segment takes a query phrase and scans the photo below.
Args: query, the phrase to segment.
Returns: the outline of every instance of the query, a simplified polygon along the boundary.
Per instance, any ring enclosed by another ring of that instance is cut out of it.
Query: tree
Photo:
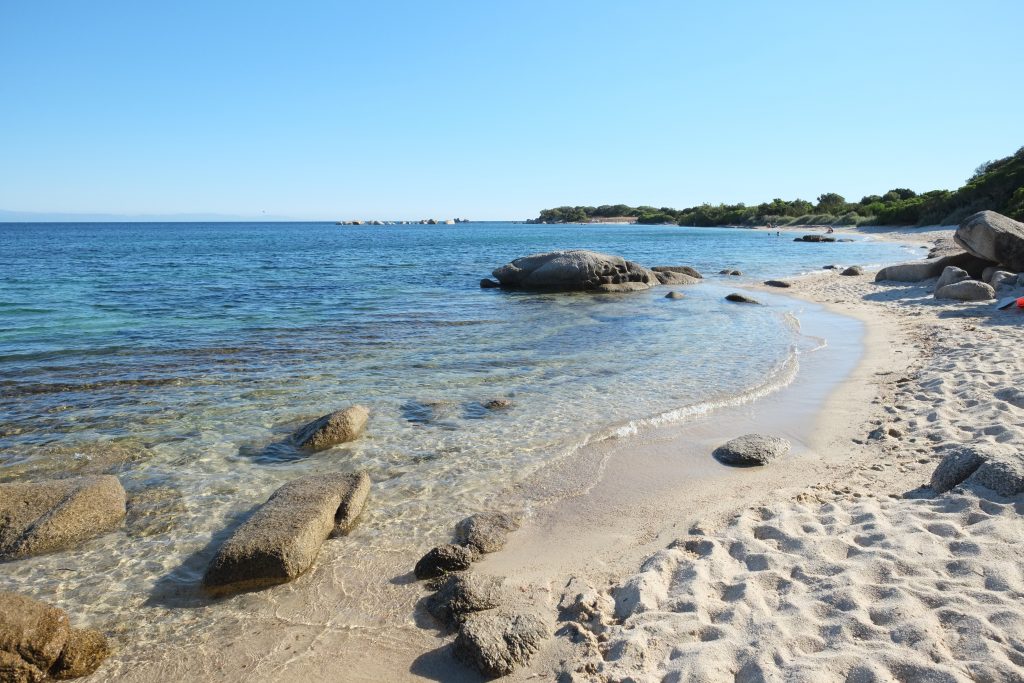
[[[818,197],[818,204],[817,208],[819,212],[834,214],[841,210],[846,205],[846,201],[843,196],[836,193],[825,193]]]

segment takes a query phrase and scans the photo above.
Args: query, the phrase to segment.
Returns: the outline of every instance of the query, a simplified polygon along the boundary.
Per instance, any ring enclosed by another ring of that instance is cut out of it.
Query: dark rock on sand
[[[681,293],[673,291],[667,293],[664,298],[678,300],[686,297]]]
[[[1024,224],[992,211],[981,211],[966,218],[960,225],[954,235],[954,241],[968,252],[982,259],[1003,265],[1014,271],[1024,270]]]
[[[738,293],[731,293],[724,298],[729,301],[738,303],[755,304],[761,303],[754,299]]]
[[[455,627],[464,620],[466,616],[472,613],[496,608],[500,606],[505,597],[500,580],[493,577],[480,575],[469,570],[446,575],[437,580],[436,592],[427,599],[426,606],[431,615],[449,627]]]
[[[689,266],[654,266],[651,271],[658,272],[672,272],[685,274],[693,278],[700,279],[703,277],[701,273],[695,269]]]
[[[462,571],[469,568],[477,555],[473,549],[453,544],[447,544],[430,549],[415,565],[414,572],[417,579],[428,579],[438,577],[450,572]]]
[[[763,283],[767,286],[781,288],[789,288],[793,285],[791,283],[779,280],[768,280]]]
[[[660,283],[654,272],[640,265],[617,256],[582,250],[571,250],[536,254],[519,258],[493,271],[493,275],[504,287],[532,291],[555,292],[584,291],[609,292],[623,292],[644,290]]]
[[[765,465],[789,452],[791,445],[788,441],[780,437],[757,434],[748,434],[736,438],[719,447],[713,454],[722,464],[744,466]]]
[[[311,566],[322,544],[328,537],[348,531],[364,506],[371,486],[369,478],[365,473],[347,474],[333,473],[304,476],[283,485],[244,523],[224,543],[209,566],[203,580],[204,587],[213,595],[260,588],[293,580]]]
[[[32,483],[16,483],[0,484],[0,560],[10,560],[73,547],[88,539],[112,530],[120,525],[126,514],[126,493],[116,476],[102,475]]]
[[[354,405],[344,409],[333,412],[309,423],[302,427],[294,434],[293,439],[299,448],[312,451],[319,451],[336,445],[354,440],[360,436],[365,429],[369,415],[368,409],[360,405]]]
[[[864,274],[863,268],[859,266],[850,266],[841,272],[841,276],[859,276]]]
[[[995,298],[995,292],[991,286],[982,282],[974,280],[965,280],[949,284],[935,291],[934,298],[943,299],[951,299],[963,301],[987,301]]]
[[[96,670],[109,653],[109,647],[103,634],[90,629],[75,629],[70,627],[68,615],[64,610],[30,598],[9,592],[0,592],[0,681],[43,681],[49,676],[61,679],[89,675]]]
[[[485,289],[500,288],[500,283],[499,283],[487,278],[480,279],[480,287]]]
[[[461,627],[454,646],[456,655],[466,663],[476,667],[483,675],[495,677],[507,675],[527,662],[549,636],[549,626],[539,615],[505,609],[499,609],[469,614]]]
[[[460,545],[467,546],[483,554],[496,552],[505,545],[509,533],[518,529],[520,525],[519,519],[512,515],[500,512],[491,512],[475,514],[460,521],[456,527],[456,540]]]

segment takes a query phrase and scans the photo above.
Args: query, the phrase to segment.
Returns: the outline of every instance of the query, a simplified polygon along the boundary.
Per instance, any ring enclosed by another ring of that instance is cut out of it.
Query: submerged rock
[[[18,483],[0,484],[0,560],[10,560],[74,547],[89,539],[110,531],[120,525],[126,514],[126,493],[116,476],[102,475],[32,483]]]
[[[369,478],[365,473],[347,474],[334,473],[311,475],[296,479],[282,486],[244,523],[223,544],[209,566],[203,579],[203,585],[212,595],[255,589],[291,581],[307,570],[312,564],[322,544],[328,537],[348,531],[364,506],[371,486]]]
[[[512,407],[513,403],[510,399],[502,398],[495,398],[487,401],[484,405],[485,408],[492,411],[497,410],[504,410]]]
[[[489,289],[494,288],[500,288],[500,283],[499,283],[487,278],[482,278],[479,283],[481,288]]]
[[[467,616],[461,627],[454,645],[456,656],[476,668],[485,675],[494,677],[507,675],[527,662],[549,636],[549,628],[545,620],[536,614],[505,609],[498,609],[489,611],[473,613]]]
[[[436,592],[427,599],[426,606],[431,615],[449,627],[453,627],[462,622],[468,614],[498,608],[506,597],[500,581],[494,577],[484,576],[468,571],[444,575],[437,583]]]
[[[982,282],[974,280],[965,280],[946,285],[935,291],[934,298],[945,299],[951,299],[963,301],[987,301],[995,298],[995,292],[991,286]]]
[[[8,592],[0,592],[0,681],[43,681],[49,677],[64,679],[89,675],[96,671],[110,651],[105,635],[95,630],[71,628],[67,613],[63,610],[28,597]]]
[[[722,275],[737,276],[741,276],[742,272],[738,270],[730,269],[723,269],[718,273]]]
[[[504,287],[532,291],[555,292],[586,291],[609,292],[623,292],[644,290],[660,283],[654,272],[640,265],[617,256],[582,250],[570,250],[536,254],[519,258],[494,270],[492,274]]]
[[[369,415],[368,409],[360,405],[354,405],[344,409],[333,412],[309,423],[302,427],[294,434],[293,438],[298,447],[306,450],[315,451],[323,450],[339,444],[354,440],[360,436],[365,429]]]
[[[738,303],[755,304],[761,303],[754,299],[738,293],[731,293],[724,298],[729,301]]]
[[[499,512],[481,513],[470,516],[458,523],[456,527],[456,540],[461,545],[470,547],[483,554],[499,551],[505,544],[509,533],[518,529],[520,525],[519,519],[510,514]]]
[[[664,298],[678,300],[686,297],[681,293],[673,291],[667,293]]]
[[[414,573],[417,579],[426,579],[435,578],[451,572],[461,571],[469,568],[477,555],[473,549],[453,544],[447,544],[432,548],[415,564]]]
[[[971,215],[962,222],[954,234],[954,241],[968,252],[982,259],[1003,265],[1014,271],[1024,270],[1024,224],[992,211],[985,210]]]
[[[722,464],[744,466],[758,466],[765,465],[786,454],[790,451],[791,445],[787,440],[780,437],[758,434],[748,434],[736,438],[717,448],[713,454]]]

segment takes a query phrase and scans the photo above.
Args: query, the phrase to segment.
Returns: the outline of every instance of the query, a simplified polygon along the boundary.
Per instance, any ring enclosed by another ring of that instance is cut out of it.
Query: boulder
[[[655,272],[672,272],[685,274],[693,278],[702,279],[702,274],[694,268],[687,266],[654,266],[651,270]]]
[[[486,289],[495,288],[500,288],[500,283],[494,281],[488,278],[484,278],[480,280],[479,286]]]
[[[116,476],[105,475],[82,477],[33,483],[16,483],[0,484],[0,560],[11,560],[74,547],[86,540],[114,529],[120,525],[126,514],[126,493]]]
[[[368,409],[360,405],[354,405],[342,410],[336,411],[321,417],[303,426],[293,436],[293,440],[299,448],[312,451],[320,451],[342,443],[353,441],[361,435],[365,429],[369,415]]]
[[[980,258],[1005,266],[1014,271],[1024,270],[1024,224],[992,211],[981,211],[966,218],[960,225],[954,235],[955,242],[968,252]]]
[[[698,284],[700,280],[682,272],[666,271],[655,271],[654,273],[659,283],[663,285],[689,285]]]
[[[427,599],[426,607],[430,614],[449,627],[456,627],[469,614],[499,607],[506,597],[500,581],[493,577],[480,575],[470,571],[446,574],[436,585],[436,592]]]
[[[486,676],[496,677],[506,675],[529,661],[549,635],[549,626],[539,615],[505,609],[497,609],[469,614],[461,626],[454,645],[456,656],[477,669]]]
[[[1003,496],[1014,496],[1024,492],[1024,455],[1016,452],[1011,449],[997,450],[995,446],[977,445],[979,446],[960,446],[949,449],[933,473],[929,485],[931,489],[937,493],[943,493],[962,483],[975,484],[989,489]]]
[[[985,459],[970,477],[969,481],[985,487],[1003,496],[1013,496],[1024,492],[1024,456],[1018,455],[1000,455]]]
[[[349,530],[365,505],[371,486],[369,477],[364,473],[346,474],[333,473],[311,475],[292,480],[275,491],[266,502],[223,543],[208,568],[203,579],[204,589],[215,595],[246,590],[251,590],[291,581],[307,570],[313,563],[323,542],[329,537]]]
[[[781,288],[789,288],[793,285],[789,282],[778,280],[768,280],[763,283],[767,286]]]
[[[686,298],[682,293],[674,291],[670,291],[670,292],[666,294],[664,298],[676,300]]]
[[[966,252],[951,253],[939,252],[945,254],[936,258],[884,267],[875,276],[875,282],[888,281],[917,282],[940,276],[944,269],[949,266],[954,266],[964,269],[973,277],[980,277],[982,271],[991,263]]]
[[[520,258],[494,270],[492,274],[504,287],[532,291],[555,292],[582,291],[609,292],[623,292],[645,290],[660,283],[654,272],[640,265],[617,256],[582,250],[571,250],[536,254]]]
[[[110,652],[106,637],[100,631],[70,628],[68,616],[64,610],[16,593],[0,592],[0,681],[15,681],[38,682],[51,677],[59,679],[76,678],[94,673]]]
[[[955,266],[947,266],[940,275],[933,290],[937,291],[945,286],[970,279],[969,274],[964,270]]]
[[[964,280],[943,287],[935,292],[934,297],[940,299],[951,299],[963,301],[986,301],[995,298],[995,292],[991,286],[975,280]]]
[[[795,238],[794,241],[798,242],[819,243],[833,243],[837,241],[837,238],[831,236],[814,234],[810,234]]]
[[[791,445],[788,441],[780,437],[757,434],[748,434],[736,438],[717,448],[713,454],[722,464],[742,466],[758,466],[767,464],[789,452]]]
[[[839,266],[832,264],[834,265],[826,265],[822,267],[822,269],[827,270],[835,270],[839,269]]]
[[[986,282],[996,291],[1013,289],[1021,285],[1019,282],[1020,278],[1017,274],[1001,270],[996,270]]]
[[[850,266],[841,272],[841,276],[859,276],[864,274],[864,269],[859,266]]]
[[[976,448],[968,446],[963,446],[950,449],[939,463],[931,476],[929,487],[936,493],[945,493],[964,481],[979,468],[986,458],[985,454]]]
[[[718,273],[722,275],[737,276],[741,276],[742,272],[738,270],[730,269],[723,269]]]
[[[761,303],[754,299],[738,293],[731,293],[724,298],[731,302],[751,304],[757,304]]]
[[[991,265],[983,269],[980,279],[982,281],[991,284],[991,278],[994,273],[1000,269],[995,265]]]
[[[501,512],[491,512],[475,514],[460,521],[456,527],[456,540],[461,545],[469,547],[483,554],[496,552],[506,544],[508,534],[518,529],[520,525],[519,519],[512,515]]]
[[[461,571],[469,568],[478,555],[473,549],[453,544],[447,544],[432,548],[415,564],[414,573],[417,579],[426,579],[435,578],[451,572]]]

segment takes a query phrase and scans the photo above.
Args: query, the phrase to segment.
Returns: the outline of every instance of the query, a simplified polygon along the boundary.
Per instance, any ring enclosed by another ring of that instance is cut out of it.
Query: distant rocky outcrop
[[[369,415],[368,409],[360,405],[354,405],[342,410],[336,411],[321,417],[305,425],[294,434],[293,439],[299,448],[312,451],[319,451],[336,445],[354,440],[360,436],[365,429]]]
[[[758,434],[748,434],[736,438],[717,448],[713,454],[723,464],[743,466],[763,466],[788,453],[791,447],[789,441],[780,437]]]
[[[954,239],[957,244],[971,254],[995,264],[1000,264],[1013,271],[1024,271],[1024,224],[992,211],[982,211],[970,216],[961,223],[954,235]]]
[[[106,637],[96,630],[72,628],[67,614],[64,610],[16,593],[0,592],[0,681],[35,683],[53,678],[66,679],[86,676],[95,672],[110,651]]]
[[[245,522],[223,543],[209,566],[202,582],[208,593],[219,594],[254,589],[291,581],[307,570],[312,564],[322,544],[328,537],[347,531],[363,509],[370,490],[370,478],[364,473],[349,474],[334,473],[310,475],[296,479],[282,486]]]
[[[82,477],[33,483],[16,483],[0,484],[0,560],[11,560],[74,547],[89,539],[112,530],[120,525],[126,514],[126,493],[116,476],[104,475]]]
[[[644,290],[660,283],[654,272],[640,265],[617,256],[582,250],[571,250],[536,254],[520,258],[494,270],[492,274],[504,288],[519,289],[528,291],[553,292],[591,291],[598,292],[624,292]]]
[[[795,238],[794,239],[795,242],[822,243],[832,243],[837,241],[837,238],[831,236],[815,234],[810,234]]]

